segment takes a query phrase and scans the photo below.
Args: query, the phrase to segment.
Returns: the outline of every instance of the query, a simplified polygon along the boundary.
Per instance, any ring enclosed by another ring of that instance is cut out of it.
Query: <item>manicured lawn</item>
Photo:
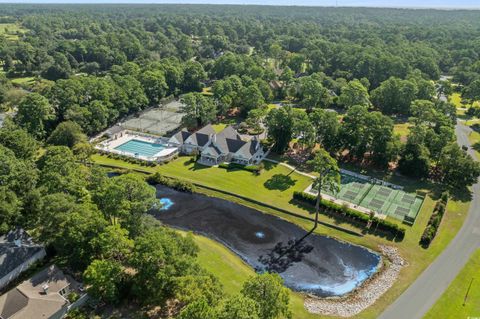
[[[468,137],[473,149],[475,150],[475,153],[477,157],[477,159],[480,159],[480,133],[475,131],[472,131]]]
[[[216,133],[218,133],[222,131],[227,125],[228,124],[221,123],[219,124],[213,124],[212,126]]]
[[[447,319],[460,318],[471,318],[480,317],[480,261],[480,248],[471,257],[467,264],[457,276],[434,306],[429,311],[424,318],[429,319],[443,318]],[[464,299],[471,282],[471,286],[465,305],[464,304]]]
[[[120,160],[114,160],[105,156],[95,155],[92,158],[96,163],[126,168],[140,168],[149,172],[159,171],[164,174],[192,181],[238,194],[300,214],[311,216],[312,209],[299,206],[290,201],[295,190],[303,190],[311,183],[310,179],[291,170],[281,165],[265,162],[266,169],[260,176],[256,176],[249,172],[238,170],[229,170],[205,167],[190,163],[188,157],[182,157],[168,164],[155,167],[145,167],[127,163]],[[380,244],[396,246],[409,265],[402,270],[400,277],[392,288],[371,307],[357,316],[359,318],[375,318],[407,288],[415,279],[439,254],[455,235],[462,225],[470,203],[450,200],[438,234],[428,249],[421,248],[418,243],[432,212],[435,202],[429,195],[425,200],[415,223],[412,227],[404,226],[408,229],[405,238],[402,242],[393,242],[381,237],[368,234],[362,237],[355,236],[336,229],[322,226],[317,228],[317,233],[333,237],[377,250]],[[258,206],[235,197],[223,194],[215,191],[200,188],[197,190],[208,195],[219,197],[246,205],[283,218],[308,230],[313,224],[309,221],[284,214],[276,210]],[[432,186],[427,183],[422,183],[411,180],[409,182],[399,183],[405,179],[393,176],[391,181],[406,186],[411,189],[424,189]],[[360,230],[352,226],[321,215],[319,220],[330,223],[335,223],[346,228]],[[301,313],[303,306],[299,302],[295,313]]]

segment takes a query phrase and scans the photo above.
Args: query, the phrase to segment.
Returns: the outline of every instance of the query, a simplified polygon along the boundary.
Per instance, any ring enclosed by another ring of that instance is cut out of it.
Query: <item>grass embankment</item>
[[[475,318],[480,317],[480,278],[479,274],[480,264],[480,248],[471,257],[469,261],[443,294],[441,297],[425,316],[424,318],[429,319],[443,318],[447,319],[460,318]],[[464,300],[470,285],[470,289],[466,301]]]
[[[200,249],[198,260],[203,267],[218,277],[224,288],[224,292],[228,295],[232,295],[238,293],[241,289],[243,284],[248,277],[254,274],[253,269],[245,263],[236,255],[226,247],[215,241],[206,237],[198,235],[194,235],[194,239]],[[318,318],[317,316],[308,313],[303,306],[303,298],[300,294],[291,292],[291,306],[294,313],[294,317],[299,319]]]
[[[125,161],[111,159],[105,156],[95,155],[92,158],[96,163],[131,169],[138,168],[152,173],[158,171],[166,175],[173,176],[242,195],[302,215],[311,216],[309,209],[295,204],[291,200],[294,190],[304,190],[311,182],[309,178],[292,171],[281,165],[265,162],[266,169],[259,177],[247,171],[235,170],[229,171],[219,168],[208,168],[190,162],[188,157],[182,157],[168,164],[154,167],[145,167],[124,162]],[[415,223],[412,227],[407,227],[407,232],[405,238],[402,242],[393,242],[381,237],[367,234],[363,237],[356,236],[328,227],[317,227],[317,233],[368,247],[377,250],[380,243],[397,247],[409,265],[403,269],[399,278],[392,288],[371,307],[357,316],[357,318],[375,318],[406,289],[425,268],[434,260],[450,241],[461,227],[468,210],[469,202],[465,202],[450,200],[438,234],[428,249],[421,248],[418,243],[433,210],[435,201],[431,196],[427,196]],[[284,214],[272,209],[267,209],[228,195],[213,191],[200,188],[199,191],[209,195],[219,197],[243,204],[283,218],[306,229],[313,225],[310,221]],[[336,223],[340,226],[352,229],[355,227],[321,215],[321,222]],[[294,302],[294,310],[298,318],[308,318],[299,303]],[[223,270],[216,270],[211,270],[228,279]],[[413,188],[415,181],[405,186]],[[418,189],[426,185],[418,183]],[[207,256],[202,263],[213,256]],[[312,318],[323,318],[320,316],[312,316]],[[231,265],[234,272],[236,265]],[[217,250],[215,254],[222,254]]]

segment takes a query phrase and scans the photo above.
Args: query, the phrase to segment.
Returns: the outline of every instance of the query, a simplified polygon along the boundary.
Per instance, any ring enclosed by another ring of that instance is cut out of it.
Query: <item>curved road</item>
[[[421,319],[425,314],[435,303],[467,262],[471,254],[478,248],[480,248],[480,184],[476,183],[473,187],[472,192],[473,197],[468,214],[462,227],[456,236],[442,253],[435,260],[397,300],[386,309],[379,318],[384,319]],[[459,145],[464,145],[469,147],[468,153],[476,159],[474,152],[470,147],[470,143],[468,139],[471,129],[459,121],[455,129]]]

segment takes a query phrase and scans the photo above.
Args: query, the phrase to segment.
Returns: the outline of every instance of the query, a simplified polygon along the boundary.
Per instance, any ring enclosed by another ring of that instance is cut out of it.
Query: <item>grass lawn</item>
[[[408,135],[410,132],[410,123],[406,122],[407,123],[399,123],[394,125],[394,133],[400,135],[400,137],[402,141],[406,141],[406,139]]]
[[[138,168],[150,172],[158,171],[169,176],[174,176],[238,194],[300,214],[310,216],[312,209],[303,207],[291,202],[292,195],[295,190],[302,190],[310,184],[311,180],[281,165],[265,162],[266,169],[259,177],[243,170],[227,170],[219,168],[208,168],[190,162],[188,157],[181,157],[168,164],[154,167],[145,167],[95,154],[91,157],[95,163],[125,168]],[[357,316],[357,318],[375,318],[407,288],[415,279],[435,258],[444,249],[460,228],[468,210],[469,202],[454,201],[450,200],[438,234],[428,249],[421,248],[418,243],[432,212],[435,202],[431,196],[427,196],[415,223],[412,227],[404,226],[408,229],[405,238],[402,242],[392,242],[382,237],[367,234],[363,237],[348,234],[342,231],[327,227],[317,227],[317,233],[368,247],[377,251],[379,243],[397,247],[409,265],[403,269],[399,278],[392,288],[385,294],[372,306]],[[313,224],[309,221],[284,214],[276,210],[259,207],[249,202],[213,191],[199,188],[200,192],[240,203],[283,218],[308,230]],[[346,228],[360,230],[354,226],[320,215],[321,221],[337,224]],[[295,303],[295,314],[301,314],[299,318],[309,318],[302,314],[303,309],[301,303]],[[411,181],[408,187],[413,187],[416,182],[418,189],[429,186],[427,184]],[[319,315],[311,318],[321,318]]]
[[[469,140],[474,150],[478,160],[479,158],[480,160],[480,133],[475,131],[472,131],[468,137]]]
[[[461,93],[456,92],[451,95],[450,94],[449,101],[457,108],[462,108],[465,106],[462,103]]]
[[[447,319],[454,318],[476,318],[480,317],[480,278],[479,274],[480,264],[480,248],[471,257],[469,261],[443,294],[441,297],[425,316],[426,319],[443,318]],[[471,282],[471,285],[465,305],[463,305],[466,294]]]
[[[220,123],[218,124],[212,124],[212,126],[216,133],[218,133],[222,131],[222,130],[228,125],[224,123]]]
[[[11,79],[12,84],[20,86],[27,86],[31,85],[35,82],[35,78],[33,77],[19,77],[21,78],[17,78]]]
[[[206,96],[213,96],[213,95],[211,87],[204,87],[202,90],[202,94]]]

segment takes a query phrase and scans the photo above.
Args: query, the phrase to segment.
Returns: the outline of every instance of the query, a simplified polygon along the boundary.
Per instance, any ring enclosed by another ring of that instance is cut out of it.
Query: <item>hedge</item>
[[[442,219],[444,214],[446,210],[446,206],[448,201],[448,193],[443,193],[440,200],[436,204],[433,212],[422,235],[420,240],[420,244],[424,247],[428,247],[436,235]]]
[[[146,181],[151,184],[160,184],[182,192],[193,193],[195,190],[195,186],[190,182],[175,178],[172,178],[166,177],[162,175],[158,172],[157,172],[152,175],[150,175],[146,177]]]
[[[219,168],[228,169],[237,169],[244,170],[255,173],[260,173],[262,169],[261,166],[257,165],[245,165],[234,163],[222,163],[218,165]]]
[[[345,205],[340,205],[336,203],[326,200],[322,200],[320,205],[327,213],[331,213],[341,215],[350,219],[351,220],[364,225],[365,227],[369,222],[371,223],[370,228],[373,228],[392,233],[393,235],[397,235],[401,240],[405,235],[406,230],[394,223],[374,217],[373,218],[366,214],[355,210],[350,208]],[[305,202],[312,205],[316,205],[316,196],[299,191],[294,191],[293,197],[295,200]]]

